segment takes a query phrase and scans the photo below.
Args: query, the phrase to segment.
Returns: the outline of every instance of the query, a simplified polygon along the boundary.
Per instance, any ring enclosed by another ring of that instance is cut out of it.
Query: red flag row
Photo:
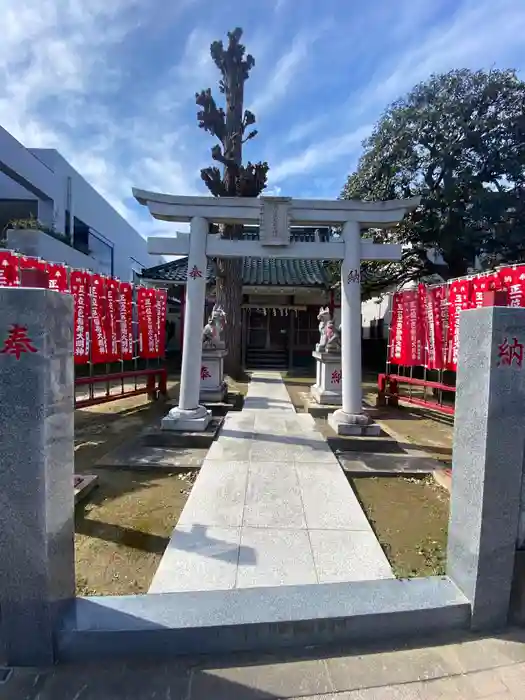
[[[9,251],[0,251],[0,286],[20,286],[22,282],[21,271],[25,269],[38,270],[47,274],[48,287],[63,293],[71,293],[74,298],[74,352],[76,364],[97,363],[132,360],[134,356],[134,328],[137,327],[138,355],[143,358],[154,358],[165,357],[165,333],[167,294],[165,290],[141,287],[135,288],[132,284],[82,270],[69,270],[66,266],[17,255]],[[136,288],[136,319],[133,313],[133,297]]]
[[[507,306],[525,307],[525,266],[500,268],[496,272],[467,279],[453,280],[446,284],[430,287],[420,283],[416,289],[397,292],[393,296],[389,344],[389,362],[402,366],[424,366],[429,369],[448,370],[455,371],[457,367],[459,319],[461,310],[483,306],[484,294],[489,291],[503,291],[507,293]]]

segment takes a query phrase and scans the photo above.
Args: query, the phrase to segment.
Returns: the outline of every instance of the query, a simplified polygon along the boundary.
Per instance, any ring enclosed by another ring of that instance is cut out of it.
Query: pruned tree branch
[[[242,131],[244,135],[244,133],[248,127],[256,123],[256,119],[254,114],[250,111],[249,110],[245,110],[242,123]]]
[[[211,166],[207,168],[201,169],[201,178],[213,196],[218,197],[223,197],[227,196],[227,190],[222,178],[222,174],[218,168]]]
[[[211,158],[223,166],[222,175],[217,167],[203,168],[200,176],[213,196],[220,197],[227,196],[258,197],[266,186],[269,166],[266,162],[242,166],[242,145],[256,137],[258,130],[249,128],[256,123],[256,116],[249,110],[242,111],[244,82],[248,79],[249,73],[255,62],[251,55],[246,55],[245,48],[240,42],[242,35],[242,30],[238,28],[228,33],[228,45],[226,50],[222,41],[213,42],[210,48],[212,59],[222,75],[219,85],[221,92],[226,95],[226,110],[217,106],[209,88],[196,94],[196,104],[202,108],[197,115],[199,127],[217,137],[220,142],[211,148]],[[222,231],[224,236],[230,233]]]
[[[241,166],[237,180],[237,196],[244,197],[258,197],[267,185],[267,175],[269,170],[269,166],[267,162],[262,162],[255,164],[248,162],[246,166]]]
[[[196,104],[203,108],[197,114],[198,126],[208,132],[215,136],[224,144],[226,132],[226,126],[225,113],[222,107],[218,108],[212,95],[211,89],[207,89],[195,94]]]
[[[235,161],[231,159],[226,157],[222,152],[220,145],[215,145],[211,150],[212,159],[223,164],[227,168],[232,168],[236,169],[237,167]]]

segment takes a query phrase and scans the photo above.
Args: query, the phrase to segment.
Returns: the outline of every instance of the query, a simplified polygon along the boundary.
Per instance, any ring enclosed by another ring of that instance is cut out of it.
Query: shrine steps
[[[288,369],[288,354],[287,350],[268,350],[264,349],[248,348],[246,360],[246,368],[248,369],[279,370],[284,371]]]

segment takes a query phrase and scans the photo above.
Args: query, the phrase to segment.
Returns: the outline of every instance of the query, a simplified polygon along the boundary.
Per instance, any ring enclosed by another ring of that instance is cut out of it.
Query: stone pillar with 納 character
[[[316,361],[316,383],[311,387],[310,392],[313,399],[319,404],[339,406],[342,402],[342,382],[341,353],[314,351],[312,355]]]
[[[523,538],[525,521],[520,515],[524,507],[523,477],[525,458],[525,309],[495,306],[461,311],[459,321],[458,363],[456,389],[450,516],[448,532],[447,573],[472,605],[472,627],[480,631],[504,627],[507,623],[516,552]]]
[[[54,634],[63,607],[75,596],[74,537],[74,423],[73,296],[52,290],[33,288],[0,288],[0,435],[1,455],[0,482],[0,588],[1,634],[9,665],[41,666],[54,664]]]
[[[341,346],[339,333],[333,321],[328,307],[321,307],[318,315],[320,338],[312,355],[316,361],[316,382],[311,388],[310,392],[313,399],[320,404],[339,406],[342,402],[342,378],[341,355]]]

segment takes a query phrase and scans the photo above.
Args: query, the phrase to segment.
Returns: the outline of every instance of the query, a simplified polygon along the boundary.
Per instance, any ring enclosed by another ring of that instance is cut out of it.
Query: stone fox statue
[[[211,349],[220,349],[224,348],[224,342],[221,336],[223,329],[226,324],[226,315],[221,306],[215,305],[206,325],[203,330],[202,337],[202,343],[204,348]]]
[[[319,352],[337,352],[341,349],[340,334],[339,329],[336,328],[335,324],[331,318],[329,307],[321,307],[317,318],[320,322],[319,324],[320,340],[315,349]]]

